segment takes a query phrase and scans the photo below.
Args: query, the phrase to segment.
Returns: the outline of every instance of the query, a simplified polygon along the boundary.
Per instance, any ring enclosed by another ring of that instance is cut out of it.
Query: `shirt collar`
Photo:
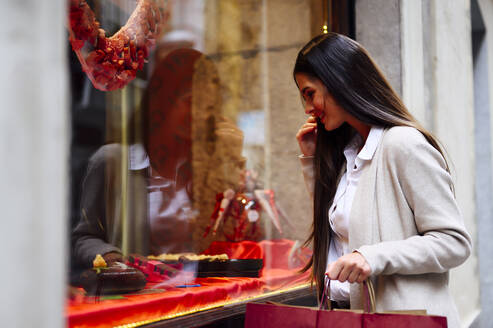
[[[150,165],[148,154],[146,152],[142,144],[141,143],[137,143],[129,146],[129,169],[132,170],[140,170],[148,168]]]
[[[366,141],[363,147],[358,154],[357,152],[363,141],[361,136],[357,133],[350,141],[344,150],[344,154],[347,159],[356,157],[362,160],[371,160],[377,148],[381,138],[383,131],[383,127],[372,126]]]
[[[364,146],[360,152],[359,151],[358,157],[363,160],[371,160],[375,152],[378,147],[383,131],[383,127],[372,126]]]

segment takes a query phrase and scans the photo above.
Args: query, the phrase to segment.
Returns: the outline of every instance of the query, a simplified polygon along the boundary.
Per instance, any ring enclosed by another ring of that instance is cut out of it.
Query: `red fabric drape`
[[[159,293],[136,295],[122,295],[123,298],[111,300],[102,300],[97,303],[94,298],[86,297],[83,302],[69,301],[66,308],[68,323],[70,327],[109,327],[141,321],[154,319],[186,311],[196,311],[209,306],[219,305],[268,292],[296,286],[307,282],[309,278],[309,273],[299,274],[298,271],[310,255],[310,251],[306,249],[293,251],[294,242],[290,240],[278,240],[257,242],[245,241],[237,243],[225,242],[214,242],[203,254],[221,254],[226,253],[232,259],[262,258],[265,262],[259,278],[223,277],[198,278],[188,281],[187,284],[199,284],[201,287],[178,288],[170,284],[147,284],[146,289],[160,288],[166,291]]]

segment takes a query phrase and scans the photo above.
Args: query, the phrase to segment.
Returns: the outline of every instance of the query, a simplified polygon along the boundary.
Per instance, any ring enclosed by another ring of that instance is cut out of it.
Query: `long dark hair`
[[[395,126],[406,126],[413,127],[420,131],[429,143],[445,157],[437,139],[423,127],[418,122],[410,113],[384,76],[367,51],[355,41],[345,36],[335,33],[327,33],[315,37],[302,48],[298,54],[294,68],[293,76],[298,73],[303,73],[316,78],[323,82],[327,90],[344,110],[363,123],[384,128]],[[327,258],[330,241],[330,226],[328,222],[328,210],[332,203],[345,162],[343,150],[356,131],[346,123],[331,131],[327,131],[318,120],[316,147],[314,162],[315,175],[314,200],[314,214],[311,232],[305,244],[313,243],[313,255],[302,271],[312,268],[312,278],[317,284],[320,296],[327,263]]]

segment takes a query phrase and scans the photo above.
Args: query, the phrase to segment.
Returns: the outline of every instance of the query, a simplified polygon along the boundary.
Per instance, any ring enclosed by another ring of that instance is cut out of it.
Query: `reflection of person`
[[[127,242],[129,252],[146,255],[175,252],[193,252],[191,229],[194,218],[191,202],[192,183],[191,164],[191,94],[195,65],[202,54],[192,49],[179,49],[171,52],[157,64],[143,98],[142,107],[142,121],[140,125],[137,118],[131,121],[134,125],[142,126],[141,130],[134,131],[133,142],[128,148],[128,171],[127,178],[129,234]],[[121,260],[122,230],[121,213],[122,191],[121,179],[122,155],[123,146],[119,144],[110,144],[102,147],[91,158],[83,185],[81,204],[81,219],[72,234],[73,255],[79,264],[85,267],[90,266],[96,254],[103,254],[104,259],[110,261]]]
[[[312,259],[305,269],[313,268],[313,275],[321,292],[325,272],[331,280],[331,299],[340,307],[362,308],[360,285],[349,283],[362,282],[370,276],[375,285],[377,311],[425,309],[431,314],[448,316],[449,327],[459,327],[457,310],[448,290],[449,270],[465,261],[471,252],[471,239],[466,231],[453,193],[453,184],[446,161],[436,139],[413,118],[365,50],[356,42],[342,35],[331,33],[315,37],[299,52],[294,69],[294,78],[303,98],[305,112],[311,115],[296,134],[302,154],[300,158],[306,183],[314,198],[314,221],[309,241],[313,242],[314,251]]]

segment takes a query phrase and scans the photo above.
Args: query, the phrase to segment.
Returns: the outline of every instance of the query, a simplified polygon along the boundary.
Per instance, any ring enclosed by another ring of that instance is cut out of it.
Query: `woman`
[[[464,262],[471,253],[471,239],[465,228],[455,198],[449,168],[437,139],[424,129],[408,111],[364,48],[346,36],[330,33],[315,37],[299,52],[294,69],[294,77],[302,96],[306,114],[311,115],[296,135],[302,153],[300,157],[307,187],[313,193],[314,207],[314,218],[311,235],[307,241],[313,243],[313,257],[304,270],[311,268],[320,293],[325,272],[331,280],[331,298],[338,307],[362,308],[360,283],[369,277],[374,281],[377,311],[424,309],[430,314],[448,316],[449,327],[459,327],[459,320],[456,308],[448,290],[448,271]]]

